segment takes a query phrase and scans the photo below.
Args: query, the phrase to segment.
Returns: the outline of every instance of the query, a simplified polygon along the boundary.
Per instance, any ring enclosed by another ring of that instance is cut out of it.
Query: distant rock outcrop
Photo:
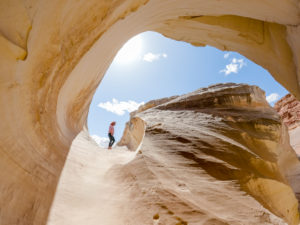
[[[277,102],[275,103],[274,107],[281,117],[283,122],[287,125],[290,130],[300,126],[300,101],[298,101],[292,94],[288,94],[282,98]]]
[[[159,219],[162,224],[251,224],[282,224],[278,218],[282,218],[289,224],[299,224],[298,202],[296,197],[300,193],[299,173],[299,161],[289,142],[286,127],[281,125],[280,118],[274,109],[270,107],[266,101],[264,92],[259,87],[229,83],[231,84],[218,84],[181,96],[156,104],[144,111],[140,109],[131,119],[130,128],[132,133],[141,132],[141,126],[135,126],[136,122],[143,120],[145,125],[143,138],[140,143],[139,153],[133,161],[119,168],[111,170],[110,174],[122,189],[128,191],[127,196],[135,196],[125,204],[124,214],[129,224],[141,224],[136,221],[145,221],[145,224],[150,224],[150,214]],[[123,137],[123,140],[130,140],[131,136]],[[129,144],[124,141],[123,145],[134,146]],[[124,136],[130,133],[125,131]]]
[[[300,158],[300,101],[297,100],[293,95],[289,94],[280,99],[277,103],[276,103],[274,107],[281,117],[284,124],[287,125],[288,129],[289,129],[290,143],[296,152],[299,158]]]

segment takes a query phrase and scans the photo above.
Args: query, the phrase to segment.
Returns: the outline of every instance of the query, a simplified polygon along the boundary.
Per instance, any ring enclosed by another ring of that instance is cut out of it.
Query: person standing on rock
[[[117,122],[112,122],[109,127],[108,135],[110,142],[109,140],[109,144],[108,149],[112,149],[112,145],[114,144],[115,140],[114,135],[113,137],[114,133],[114,127],[116,123]]]

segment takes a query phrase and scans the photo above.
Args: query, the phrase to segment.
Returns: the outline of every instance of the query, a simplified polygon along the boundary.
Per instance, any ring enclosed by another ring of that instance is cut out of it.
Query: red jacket
[[[109,133],[112,135],[114,135],[114,126],[110,125],[109,128]]]

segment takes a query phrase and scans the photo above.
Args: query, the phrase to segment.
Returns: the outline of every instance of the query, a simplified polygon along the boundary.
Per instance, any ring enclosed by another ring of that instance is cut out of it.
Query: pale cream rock
[[[89,105],[96,89],[117,52],[126,41],[135,35],[145,31],[156,31],[176,40],[186,41],[196,45],[211,45],[224,50],[237,51],[270,71],[273,77],[283,85],[299,99],[300,95],[299,84],[299,50],[300,42],[299,35],[300,13],[298,0],[263,0],[243,1],[229,0],[225,1],[213,0],[128,0],[120,1],[88,0],[54,0],[50,1],[34,0],[0,0],[0,102],[1,106],[0,113],[0,170],[1,183],[0,188],[0,221],[5,224],[22,224],[38,225],[45,224],[59,177],[73,140],[86,124]]]
[[[291,145],[298,155],[300,159],[300,126],[294,129],[289,131],[290,139],[290,141]]]
[[[144,121],[137,117],[138,118],[133,118],[128,122],[126,124],[123,135],[121,139],[117,144],[119,146],[125,146],[130,150],[134,151],[138,149],[143,139],[144,135],[145,125]]]

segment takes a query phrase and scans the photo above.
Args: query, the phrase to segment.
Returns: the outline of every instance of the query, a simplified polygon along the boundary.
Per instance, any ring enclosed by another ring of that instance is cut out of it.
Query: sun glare
[[[114,60],[116,60],[114,61],[121,64],[125,64],[130,63],[136,61],[141,57],[142,43],[142,39],[140,35],[138,35],[132,38],[127,42],[125,44],[119,51],[116,56]]]

